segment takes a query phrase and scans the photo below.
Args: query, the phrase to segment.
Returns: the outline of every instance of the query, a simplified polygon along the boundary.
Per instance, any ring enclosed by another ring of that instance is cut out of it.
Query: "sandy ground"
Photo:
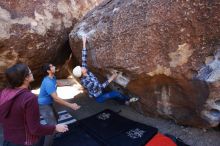
[[[80,110],[74,111],[70,109],[63,107],[59,105],[55,105],[58,111],[64,109],[65,109],[71,113],[75,118],[79,120],[87,117],[97,113],[105,109],[110,109],[117,112],[121,115],[138,122],[153,126],[158,128],[160,132],[164,133],[168,133],[180,138],[186,143],[192,146],[220,146],[220,130],[218,129],[213,130],[215,129],[206,130],[189,127],[187,127],[175,124],[173,121],[156,118],[146,117],[137,112],[129,106],[123,105],[120,104],[115,101],[108,101],[105,103],[101,104],[97,103],[92,99],[88,97],[85,93],[83,93],[77,92],[80,94],[76,95],[75,93],[70,93],[75,95],[75,97],[71,99],[66,99],[71,102],[75,102],[82,106]],[[71,95],[67,95],[66,93],[70,92],[73,88],[69,88],[65,90],[64,87],[60,92],[60,94],[65,95],[71,97]],[[3,138],[2,129],[1,127],[0,129],[0,145],[2,145]]]

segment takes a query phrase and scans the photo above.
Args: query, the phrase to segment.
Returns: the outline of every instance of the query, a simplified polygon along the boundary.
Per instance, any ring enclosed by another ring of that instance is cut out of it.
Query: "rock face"
[[[198,127],[213,127],[218,125],[220,121],[220,98],[219,94],[220,90],[218,81],[220,77],[216,76],[211,78],[207,77],[211,74],[215,74],[219,64],[213,63],[216,59],[214,55],[220,44],[220,4],[218,0],[206,1],[183,1],[161,0],[106,0],[87,15],[74,28],[70,35],[70,43],[74,56],[80,60],[81,54],[81,43],[78,38],[82,35],[87,35],[89,47],[88,56],[88,62],[89,66],[92,70],[101,69],[104,71],[111,69],[120,70],[122,78],[116,80],[134,94],[141,98],[136,109],[145,114],[149,114],[172,119],[181,124],[190,125]],[[210,63],[215,64],[211,70],[204,69]]]
[[[35,0],[31,1],[23,0],[9,0],[5,1],[0,1],[0,74],[1,86],[4,82],[3,75],[4,70],[9,66],[17,62],[23,62],[28,64],[33,71],[35,78],[37,78],[40,74],[39,70],[43,63],[50,62],[61,64],[64,63],[71,53],[70,48],[68,51],[68,35],[75,23],[89,10],[99,3],[102,0],[64,0],[60,1],[54,0]]]

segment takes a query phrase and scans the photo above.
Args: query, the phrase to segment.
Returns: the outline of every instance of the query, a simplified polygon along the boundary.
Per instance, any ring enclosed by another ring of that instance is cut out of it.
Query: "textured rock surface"
[[[70,49],[67,49],[68,35],[74,25],[86,12],[92,8],[102,0],[64,0],[60,1],[54,0],[35,0],[31,1],[25,0],[6,0],[8,1],[2,0],[4,1],[0,1],[0,75],[1,85],[4,82],[3,77],[3,73],[6,68],[11,65],[17,62],[21,61],[27,63],[33,71],[36,78],[38,78],[39,74],[39,70],[43,63],[47,62],[51,62],[55,63],[60,64],[64,63],[71,53]]]
[[[220,3],[218,0],[208,1],[183,1],[161,0],[146,1],[138,0],[105,0],[102,4],[84,17],[80,23],[74,28],[70,35],[70,43],[74,56],[80,60],[81,54],[81,43],[78,38],[84,34],[88,36],[89,48],[88,59],[89,67],[94,70],[99,69],[105,71],[109,69],[115,69],[121,71],[123,77],[121,81],[129,81],[128,88],[131,92],[142,98],[137,109],[145,114],[158,115],[173,119],[178,123],[200,127],[207,127],[218,126],[220,119],[219,86],[213,83],[218,82],[219,78],[215,77],[211,84],[205,78],[201,78],[198,73],[203,66],[208,63],[213,62],[213,55],[219,47],[220,41]],[[206,81],[199,81],[198,79]]]

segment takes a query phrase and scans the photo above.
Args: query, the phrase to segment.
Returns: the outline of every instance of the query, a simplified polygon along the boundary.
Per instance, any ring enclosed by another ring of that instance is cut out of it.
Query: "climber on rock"
[[[139,99],[135,97],[129,98],[128,96],[124,95],[117,91],[113,91],[105,93],[104,94],[103,89],[107,87],[117,76],[117,73],[113,73],[111,77],[106,81],[104,83],[100,83],[97,78],[93,73],[88,70],[87,65],[87,55],[86,42],[86,38],[84,35],[82,38],[83,43],[82,56],[82,66],[76,66],[73,70],[73,75],[81,80],[81,83],[83,86],[88,92],[90,97],[94,98],[98,103],[102,103],[109,99],[113,99],[120,100],[125,102],[125,104],[129,104],[130,102],[134,102],[138,100]]]

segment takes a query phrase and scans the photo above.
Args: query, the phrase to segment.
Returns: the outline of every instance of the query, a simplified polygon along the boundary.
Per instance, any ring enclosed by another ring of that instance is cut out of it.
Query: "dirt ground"
[[[102,104],[97,103],[92,99],[88,97],[85,93],[79,93],[81,94],[75,96],[74,99],[68,99],[69,101],[78,103],[81,107],[82,108],[77,111],[73,111],[70,109],[63,107],[59,105],[55,105],[58,111],[64,109],[68,111],[78,120],[85,118],[89,116],[97,113],[105,109],[110,109],[114,111],[119,112],[119,114],[135,121],[149,125],[158,128],[160,132],[164,133],[168,133],[180,138],[186,143],[192,146],[220,146],[220,129],[211,129],[207,130],[194,128],[190,127],[187,127],[175,124],[173,121],[156,118],[146,117],[137,112],[129,106],[119,104],[118,102],[114,101],[108,101]],[[2,145],[3,138],[2,129],[1,127],[0,129],[0,145]],[[62,93],[67,93],[69,92],[67,91],[72,89],[70,88]]]

